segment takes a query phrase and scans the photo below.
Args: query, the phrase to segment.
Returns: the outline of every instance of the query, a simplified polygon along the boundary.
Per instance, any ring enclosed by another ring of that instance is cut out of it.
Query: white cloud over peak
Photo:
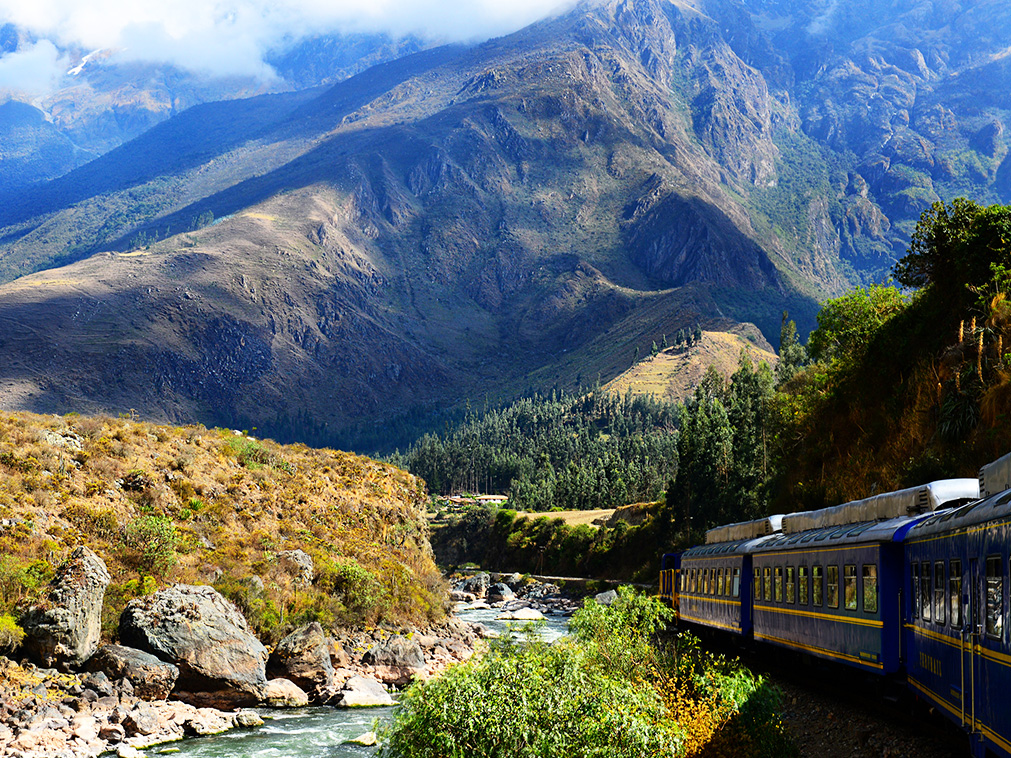
[[[0,87],[12,88],[11,82],[19,82],[21,90],[51,88],[55,71],[67,69],[57,52],[57,47],[82,50],[113,49],[124,58],[168,63],[213,75],[250,75],[268,79],[274,74],[264,60],[265,53],[285,41],[328,32],[387,32],[394,36],[412,34],[447,41],[477,40],[508,33],[550,14],[566,0],[465,0],[461,3],[437,0],[218,0],[0,0],[0,24],[11,23],[31,33],[39,41],[28,49],[0,56]]]

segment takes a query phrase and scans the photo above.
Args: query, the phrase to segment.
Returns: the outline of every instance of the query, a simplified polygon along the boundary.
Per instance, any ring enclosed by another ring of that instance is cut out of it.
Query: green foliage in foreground
[[[673,614],[654,599],[634,595],[628,588],[621,588],[618,600],[608,609],[591,602],[572,619],[572,636],[550,645],[538,641],[506,639],[495,642],[487,654],[456,667],[439,678],[409,687],[385,737],[384,758],[531,757],[543,758],[597,756],[637,758],[648,755],[707,756],[788,756],[796,754],[774,713],[776,694],[764,681],[734,663],[703,653],[690,635],[666,635],[664,631]]]

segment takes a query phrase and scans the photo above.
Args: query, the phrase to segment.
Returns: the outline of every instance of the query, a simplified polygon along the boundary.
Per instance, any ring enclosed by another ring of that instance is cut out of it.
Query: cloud
[[[220,0],[0,0],[0,24],[11,23],[40,39],[31,49],[0,57],[0,70],[23,73],[23,89],[48,81],[50,87],[57,48],[78,50],[115,49],[124,58],[174,64],[187,69],[217,75],[242,74],[268,79],[274,74],[263,58],[268,51],[288,41],[330,32],[384,32],[396,36],[413,34],[442,41],[473,41],[508,33],[553,13],[564,0],[473,0],[457,3],[441,0]],[[33,59],[40,68],[25,65]]]
[[[45,94],[54,89],[66,70],[68,61],[50,40],[41,40],[28,47],[0,57],[0,90],[10,90],[34,94]]]
[[[825,34],[829,31],[832,24],[835,13],[839,4],[839,0],[829,0],[824,10],[809,22],[806,28],[807,33],[817,36]]]

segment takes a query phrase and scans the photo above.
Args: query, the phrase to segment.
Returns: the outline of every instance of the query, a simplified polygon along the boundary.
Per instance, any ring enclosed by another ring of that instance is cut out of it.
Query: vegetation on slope
[[[797,754],[775,714],[779,693],[736,663],[703,652],[688,634],[663,635],[674,614],[654,599],[633,595],[628,588],[621,588],[619,598],[607,609],[591,601],[571,619],[572,636],[550,645],[533,640],[517,641],[506,638],[495,643],[488,654],[454,668],[438,679],[416,683],[406,693],[385,741],[383,755],[402,758],[484,755],[550,757],[676,755],[789,756]]]
[[[106,593],[103,621],[107,636],[114,633],[120,611],[128,600],[171,582],[210,583],[238,604],[256,630],[269,641],[312,619],[326,626],[368,624],[380,620],[420,622],[443,615],[444,586],[432,560],[423,516],[424,490],[420,480],[396,468],[354,455],[296,445],[282,446],[231,430],[162,426],[120,418],[19,414],[0,414],[0,613],[16,616],[34,601],[68,551],[85,543],[104,559],[114,580]],[[306,586],[283,561],[282,551],[303,549],[315,562],[315,578]]]
[[[457,428],[443,435],[427,434],[395,461],[426,481],[432,493],[449,494],[467,490],[509,494],[510,506],[519,510],[582,509],[602,508],[658,498],[676,470],[676,406],[647,397],[616,396],[598,389],[583,394],[552,393],[550,397],[535,395],[503,408],[470,414]]]
[[[900,284],[922,288],[907,300],[893,286],[859,290],[825,304],[819,316],[819,328],[810,336],[809,347],[814,361],[783,388],[784,410],[780,435],[780,478],[777,501],[782,508],[816,507],[947,476],[975,476],[978,466],[1011,450],[1011,307],[1011,206],[981,206],[961,199],[948,204],[937,203],[921,217],[907,255],[896,265],[895,274]]]

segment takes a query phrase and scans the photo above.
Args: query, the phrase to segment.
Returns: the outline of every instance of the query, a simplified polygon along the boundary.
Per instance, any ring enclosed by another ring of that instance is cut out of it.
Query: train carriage
[[[709,530],[706,535],[707,544],[691,548],[681,553],[678,591],[680,620],[748,636],[751,631],[751,608],[749,600],[751,592],[751,566],[750,547],[779,532],[782,516],[774,516]]]
[[[884,521],[824,527],[781,536],[753,547],[753,633],[754,639],[881,673],[895,672],[900,664],[900,636],[899,579],[902,561],[901,537],[918,518],[902,517]]]
[[[979,486],[976,479],[941,480],[816,511],[790,514],[782,518],[782,535],[753,547],[753,638],[882,674],[897,672],[903,663],[901,589],[904,537],[911,528],[937,510],[978,498]]]
[[[904,572],[907,663],[906,674],[910,686],[969,732],[974,755],[982,756],[989,752],[1011,757],[1011,642],[1008,627],[1009,545],[1011,541],[1011,490],[931,517],[911,529],[906,540]]]

